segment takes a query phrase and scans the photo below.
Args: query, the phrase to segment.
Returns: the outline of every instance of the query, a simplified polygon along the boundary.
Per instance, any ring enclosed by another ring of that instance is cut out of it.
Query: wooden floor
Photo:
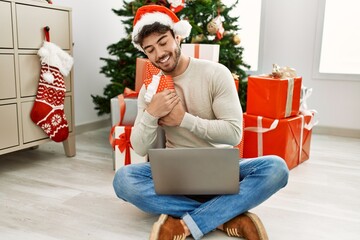
[[[27,150],[0,156],[0,240],[21,240],[29,239],[44,240],[64,239],[125,240],[147,239],[153,223],[158,217],[147,214],[116,198],[112,186],[113,173],[112,164],[112,151],[108,144],[108,129],[87,132],[77,136],[77,155],[72,158],[65,157],[61,143],[47,143],[34,150]],[[311,155],[309,160],[291,171],[288,186],[260,206],[252,210],[260,216],[266,226],[270,240],[298,240],[313,239],[336,240],[340,239],[353,240],[360,240],[360,139],[345,138],[320,135],[314,135],[312,139]],[[216,231],[207,235],[204,239],[230,239],[221,232]]]

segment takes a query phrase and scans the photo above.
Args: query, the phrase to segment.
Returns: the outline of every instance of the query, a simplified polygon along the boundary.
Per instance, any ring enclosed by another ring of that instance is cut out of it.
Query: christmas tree
[[[238,17],[232,17],[229,13],[234,6],[239,2],[237,1],[231,6],[227,6],[220,0],[182,0],[162,0],[158,1],[154,0],[135,0],[133,1],[124,1],[123,8],[118,10],[113,9],[114,13],[121,17],[127,36],[116,43],[110,45],[107,49],[112,58],[100,58],[107,64],[102,67],[100,72],[110,79],[110,83],[104,88],[103,96],[95,95],[91,95],[92,98],[99,115],[110,113],[110,99],[122,93],[126,87],[134,90],[135,82],[135,69],[136,57],[147,57],[135,48],[131,42],[131,37],[133,20],[137,9],[143,5],[152,4],[156,4],[165,6],[173,10],[179,18],[188,20],[192,27],[191,33],[189,37],[182,42],[187,43],[212,44],[220,44],[219,62],[228,67],[234,76],[238,78],[240,83],[239,92],[239,96],[244,112],[246,109],[246,98],[247,82],[243,80],[248,76],[243,68],[251,68],[242,60],[243,47],[239,46],[240,38],[237,31],[241,29],[237,26]]]

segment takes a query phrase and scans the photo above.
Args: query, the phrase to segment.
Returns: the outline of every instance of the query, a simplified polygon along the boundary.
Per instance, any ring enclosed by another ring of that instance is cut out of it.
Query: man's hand
[[[170,113],[171,110],[180,102],[180,98],[179,98],[174,90],[172,90],[164,89],[163,91],[158,93],[154,95],[151,101],[146,109],[148,113],[155,117],[156,117],[160,118],[165,116]]]
[[[178,126],[180,125],[185,114],[185,110],[181,101],[179,101],[175,106],[170,112],[170,113],[165,116],[160,118],[158,122],[159,125],[164,126]]]

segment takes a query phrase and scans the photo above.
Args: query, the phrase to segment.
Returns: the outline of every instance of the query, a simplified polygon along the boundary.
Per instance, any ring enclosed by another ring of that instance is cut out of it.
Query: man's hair
[[[173,30],[168,26],[162,24],[158,22],[156,22],[154,23],[149,25],[145,25],[135,38],[134,43],[139,45],[142,46],[143,40],[148,36],[154,33],[164,34],[169,31],[170,31],[172,36],[175,38],[175,36]]]

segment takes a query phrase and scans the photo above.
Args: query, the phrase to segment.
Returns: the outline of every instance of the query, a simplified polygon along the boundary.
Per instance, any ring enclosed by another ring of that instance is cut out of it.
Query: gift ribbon
[[[312,88],[308,88],[304,86],[302,86],[301,90],[300,109],[300,114],[305,116],[309,116],[310,118],[309,124],[305,122],[304,128],[308,130],[311,130],[314,126],[318,124],[318,120],[314,118],[316,117],[316,115],[318,112],[314,109],[308,109],[307,103],[307,99],[311,96],[312,92]]]
[[[119,138],[117,138],[114,140],[114,144],[120,151],[122,154],[125,150],[125,154],[124,165],[132,164],[131,163],[130,147],[131,149],[132,147],[130,139],[132,126],[125,126],[124,129],[124,133],[120,134]]]
[[[194,44],[194,58],[199,58],[200,52],[200,45],[198,44]]]
[[[257,119],[257,127],[246,127],[245,126],[244,131],[249,131],[259,133],[257,134],[258,144],[258,156],[263,156],[263,133],[265,133],[273,130],[278,126],[279,120],[277,119],[274,120],[271,125],[270,128],[263,128],[262,125],[262,121],[263,117],[262,116],[258,116]]]
[[[288,78],[287,81],[288,81],[287,98],[286,103],[285,118],[290,116],[291,115],[292,107],[293,96],[294,88],[294,78]]]

